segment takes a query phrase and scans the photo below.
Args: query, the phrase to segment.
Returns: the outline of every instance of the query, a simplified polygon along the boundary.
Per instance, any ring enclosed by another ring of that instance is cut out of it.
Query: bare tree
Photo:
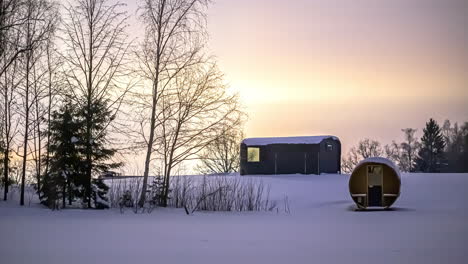
[[[18,133],[19,120],[18,115],[19,110],[18,97],[18,87],[22,81],[22,79],[17,77],[20,76],[20,62],[16,59],[4,72],[0,79],[0,95],[1,99],[0,119],[2,123],[0,126],[0,137],[2,140],[2,157],[3,169],[2,173],[4,185],[4,200],[7,200],[10,179],[9,174],[11,170],[10,162],[13,149],[14,140]],[[15,38],[10,40],[10,45],[19,42],[20,35],[16,34]],[[13,50],[7,50],[3,55],[4,57],[8,57],[7,52],[17,52]]]
[[[446,142],[446,147],[447,149],[450,144],[452,132],[452,126],[450,120],[446,119],[443,124],[441,128],[443,137],[444,137],[444,141]]]
[[[184,70],[182,74],[177,77],[173,86],[165,92],[162,98],[160,108],[162,112],[159,120],[160,126],[160,134],[157,152],[163,161],[163,175],[164,179],[163,206],[166,205],[169,193],[170,179],[172,170],[186,160],[198,159],[198,154],[215,140],[220,129],[232,130],[240,124],[240,115],[238,97],[227,93],[226,88],[222,83],[223,79],[215,64],[206,63],[205,65],[195,65]]]
[[[396,143],[398,142],[392,141],[392,143],[384,146],[384,156],[389,159],[393,161],[402,171],[408,171],[408,169],[405,162],[404,162],[401,144]]]
[[[49,134],[50,113],[53,103],[52,98],[57,95],[57,87],[59,83],[56,77],[58,66],[56,52],[53,47],[54,37],[56,30],[54,26],[59,21],[56,19],[51,28],[45,41],[40,51],[39,60],[33,65],[32,74],[32,100],[33,104],[32,109],[32,137],[33,143],[30,148],[31,155],[34,162],[34,173],[36,177],[37,190],[41,190],[41,179],[45,167],[48,168],[48,144]],[[57,9],[49,11],[54,19],[59,17]],[[52,60],[56,63],[52,66]],[[44,155],[44,149],[47,154]]]
[[[400,168],[405,171],[412,172],[415,170],[415,163],[420,146],[420,142],[418,140],[415,136],[417,129],[410,128],[406,128],[401,130],[405,133],[405,141],[401,143],[402,156]]]
[[[199,63],[200,52],[203,46],[203,39],[206,21],[204,11],[208,4],[209,0],[143,0],[141,18],[145,25],[145,38],[139,58],[143,76],[151,90],[145,94],[143,91],[141,97],[148,98],[142,106],[148,111],[143,111],[140,131],[144,140],[146,151],[142,192],[139,202],[140,206],[144,205],[148,178],[156,136],[156,131],[158,127],[158,120],[162,111],[157,111],[162,94],[180,73],[187,67]]]
[[[5,149],[5,143],[3,130],[4,122],[5,117],[3,111],[0,111],[0,172],[1,174],[0,175],[3,175],[4,167],[4,159],[7,157],[4,157]],[[1,178],[0,183],[0,187],[4,187],[2,186],[4,178]],[[0,101],[0,109],[3,109],[3,103],[4,102]],[[5,185],[8,185],[6,184],[8,183],[4,182]]]
[[[417,129],[408,128],[402,130],[405,134],[405,141],[402,143],[398,143],[393,140],[391,144],[386,145],[382,148],[380,143],[374,140],[366,139],[359,141],[358,146],[356,147],[352,147],[348,153],[346,158],[343,158],[342,163],[342,170],[345,172],[350,173],[361,160],[370,157],[384,157],[390,159],[398,166],[400,170],[409,172],[414,171],[416,156],[418,150],[420,146],[420,144],[414,135]]]
[[[349,151],[347,157],[342,159],[342,171],[347,172],[345,173],[350,173],[361,160],[372,157],[380,157],[384,155],[384,149],[382,149],[381,145],[378,141],[369,139],[365,139],[358,142],[358,147],[352,147]]]
[[[4,74],[7,69],[16,61],[21,54],[28,50],[27,46],[21,45],[24,43],[17,42],[17,37],[22,27],[26,20],[24,9],[25,1],[23,0],[0,0],[0,55],[1,59],[0,68],[0,78]]]
[[[24,205],[24,192],[26,177],[26,168],[28,156],[28,145],[30,130],[30,110],[34,103],[35,98],[31,98],[32,72],[40,54],[39,48],[49,36],[48,34],[54,25],[54,19],[52,11],[53,4],[46,0],[25,0],[25,11],[26,16],[24,24],[24,38],[26,50],[24,54],[24,76],[23,97],[22,95],[24,110],[23,108],[24,119],[22,165],[21,190],[20,197],[20,205]]]
[[[240,127],[232,127],[228,128],[222,128],[218,133],[216,137],[203,151],[199,156],[201,164],[196,167],[197,171],[202,174],[230,173],[239,171],[240,143],[243,138],[243,134]]]
[[[69,4],[65,9],[63,37],[63,42],[65,46],[64,56],[64,72],[68,88],[67,95],[85,114],[85,137],[81,140],[85,143],[86,163],[85,167],[86,181],[86,195],[89,208],[91,206],[91,183],[92,175],[98,168],[93,160],[94,151],[93,140],[105,134],[114,119],[129,88],[126,69],[127,57],[130,45],[126,32],[127,24],[127,14],[119,9],[124,5],[119,2],[115,4],[108,0],[76,0],[74,4]],[[95,120],[100,117],[93,114],[93,105],[100,102],[106,105],[106,112],[111,112],[111,117],[101,129],[95,126]]]
[[[2,173],[4,185],[4,200],[7,200],[10,180],[9,174],[12,169],[10,162],[14,140],[18,131],[18,120],[17,116],[18,110],[18,103],[17,90],[18,86],[21,81],[20,74],[19,56],[27,50],[24,45],[22,27],[25,20],[24,1],[20,0],[0,0],[0,90],[1,100],[0,119],[2,123],[0,126],[0,135],[2,148],[1,159],[3,168]]]

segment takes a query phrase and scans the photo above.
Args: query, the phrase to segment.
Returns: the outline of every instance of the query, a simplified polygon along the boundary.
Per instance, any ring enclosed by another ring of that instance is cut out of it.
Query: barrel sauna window
[[[367,166],[368,170],[368,183],[369,187],[376,186],[380,186],[382,185],[383,177],[383,170],[382,166],[378,165],[369,165]]]

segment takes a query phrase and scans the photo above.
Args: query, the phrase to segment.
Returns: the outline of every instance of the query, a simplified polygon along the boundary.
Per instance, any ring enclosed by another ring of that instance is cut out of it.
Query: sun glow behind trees
[[[463,43],[467,43],[468,35],[465,27],[468,15],[467,2],[455,0],[443,1],[367,1],[270,1],[262,0],[253,2],[218,0],[209,11],[209,28],[211,35],[211,46],[217,56],[230,84],[239,91],[249,110],[250,118],[246,128],[246,136],[281,136],[304,135],[316,133],[336,134],[342,139],[346,148],[362,137],[377,135],[385,142],[400,135],[400,129],[415,123],[422,125],[429,117],[434,116],[440,121],[450,118],[461,122],[468,113],[464,105],[468,100],[467,75],[463,73],[468,69],[468,53]],[[393,129],[388,124],[398,122],[399,126]]]
[[[304,0],[290,1],[266,0],[216,0],[207,11],[210,52],[216,56],[231,91],[238,92],[249,117],[246,127],[246,136],[288,136],[318,134],[337,134],[343,141],[345,150],[361,138],[375,135],[385,143],[401,135],[400,128],[422,125],[431,116],[441,122],[447,118],[456,121],[463,122],[468,113],[465,105],[468,100],[468,77],[465,73],[468,69],[468,53],[464,44],[468,42],[468,34],[465,28],[468,16],[468,6],[465,1],[410,0],[382,1],[362,0],[358,2],[327,0],[312,1]],[[132,37],[143,36],[142,27],[136,19],[130,19],[130,29]],[[126,0],[130,15],[137,11],[137,2]],[[395,128],[388,123],[402,124]]]

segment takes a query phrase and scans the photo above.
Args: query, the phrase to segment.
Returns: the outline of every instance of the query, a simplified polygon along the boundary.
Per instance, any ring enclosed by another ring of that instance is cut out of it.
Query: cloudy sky
[[[246,131],[247,137],[331,134],[340,137],[346,149],[365,137],[377,139],[385,143],[402,138],[400,129],[407,127],[421,128],[430,116],[441,122],[447,118],[459,122],[468,120],[468,0],[244,0],[215,0],[208,10],[209,51],[215,55],[231,89],[240,93],[245,108],[249,115]],[[135,8],[135,1],[127,1],[131,13]]]

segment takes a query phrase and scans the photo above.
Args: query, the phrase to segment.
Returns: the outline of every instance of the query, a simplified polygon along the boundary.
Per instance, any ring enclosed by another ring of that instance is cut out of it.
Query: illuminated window
[[[260,160],[260,149],[256,147],[248,147],[247,152],[247,161],[250,162],[259,162]]]

